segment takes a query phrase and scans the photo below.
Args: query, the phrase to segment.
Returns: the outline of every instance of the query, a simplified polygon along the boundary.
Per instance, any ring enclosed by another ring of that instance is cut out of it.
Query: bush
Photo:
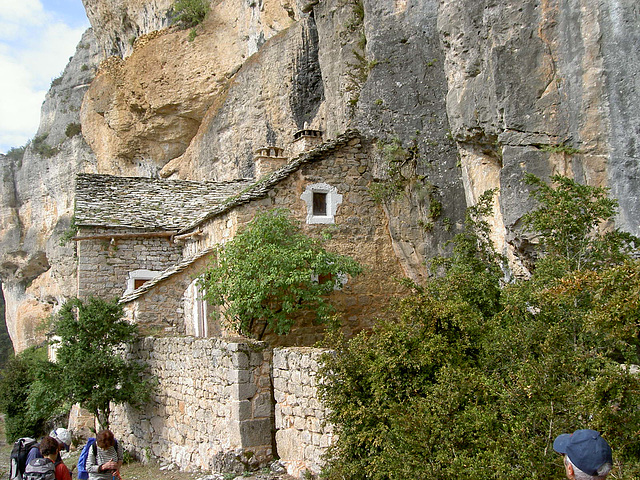
[[[28,400],[31,389],[43,364],[47,361],[47,349],[32,347],[11,358],[4,367],[0,376],[0,390],[2,394],[0,398],[0,411],[5,414],[5,425],[7,441],[12,442],[21,437],[28,436],[36,438],[46,431],[46,423],[49,417],[49,412],[41,412],[35,411],[31,408]]]
[[[487,239],[488,228],[481,216],[488,214],[488,203],[477,205],[467,217],[467,230],[456,236],[453,256],[435,263],[444,273],[423,285],[414,285],[414,294],[400,300],[391,310],[390,318],[379,322],[372,332],[347,341],[333,339],[334,354],[324,356],[322,396],[330,411],[328,420],[335,425],[337,440],[330,449],[326,478],[377,479],[423,478],[426,471],[433,478],[547,479],[562,476],[562,459],[551,449],[554,436],[584,427],[600,430],[613,447],[616,478],[631,479],[640,476],[640,446],[637,441],[637,426],[640,422],[640,376],[631,374],[627,365],[640,363],[640,263],[623,255],[632,238],[602,235],[596,229],[612,210],[600,210],[602,192],[561,177],[555,180],[554,195],[541,196],[534,192],[541,205],[529,216],[532,225],[546,225],[558,194],[574,200],[563,204],[564,217],[554,219],[554,239],[568,238],[580,225],[588,225],[583,231],[592,241],[579,257],[598,260],[576,262],[575,249],[552,251],[550,242],[543,242],[542,259],[550,264],[561,262],[563,268],[536,270],[530,280],[501,285],[500,260]],[[591,212],[584,217],[569,212]]]
[[[35,137],[31,142],[31,147],[35,153],[40,155],[45,158],[50,158],[56,155],[59,151],[59,147],[53,147],[47,144],[46,141],[48,134],[43,134]]]
[[[81,133],[81,124],[77,123],[71,123],[69,124],[68,124],[65,131],[65,135],[69,138],[71,138]]]
[[[240,332],[261,338],[268,327],[276,334],[287,334],[299,312],[313,312],[319,322],[327,321],[334,310],[326,297],[336,288],[340,288],[347,275],[358,275],[363,269],[349,257],[326,251],[319,240],[307,236],[289,216],[285,210],[275,209],[256,216],[243,231],[226,244],[219,252],[217,261],[206,272],[202,281],[207,299],[211,304],[222,306],[222,313],[231,325]]]
[[[13,147],[6,153],[6,157],[17,163],[19,163],[22,161],[26,147],[24,146],[20,146],[22,147]]]
[[[209,10],[209,0],[176,0],[172,7],[172,12],[175,16],[176,21],[180,23],[183,28],[190,28],[200,24],[204,19]]]
[[[152,380],[144,377],[143,372],[146,367],[143,363],[129,360],[122,355],[123,347],[137,340],[137,327],[125,320],[122,306],[115,302],[107,302],[101,299],[91,298],[84,302],[77,299],[68,300],[62,307],[53,322],[53,332],[58,339],[52,342],[58,346],[56,351],[57,363],[49,365],[50,369],[47,375],[43,375],[41,393],[48,389],[60,394],[64,402],[78,403],[93,414],[102,428],[108,428],[111,405],[127,403],[133,407],[143,406],[151,394]]]

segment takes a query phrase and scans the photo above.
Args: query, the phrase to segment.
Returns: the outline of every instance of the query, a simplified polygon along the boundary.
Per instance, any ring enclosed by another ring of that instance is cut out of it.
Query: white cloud
[[[45,11],[39,0],[0,0],[0,80],[0,152],[6,152],[11,147],[21,146],[34,136],[39,123],[40,108],[52,79],[60,75],[73,53],[86,27],[73,28],[59,20],[54,13]]]
[[[40,0],[21,0],[17,1],[11,0],[0,0],[0,40],[11,40],[20,37],[24,37],[32,26],[41,26],[46,23],[47,16],[41,3]]]

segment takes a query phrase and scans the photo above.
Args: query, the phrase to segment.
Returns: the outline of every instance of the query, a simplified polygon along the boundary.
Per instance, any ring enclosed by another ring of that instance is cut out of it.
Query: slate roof
[[[201,182],[115,176],[98,174],[78,174],[76,188],[75,223],[79,226],[121,227],[137,229],[176,230],[182,229],[204,212],[208,212],[226,200],[254,183],[253,178],[226,182]]]
[[[136,299],[146,292],[152,289],[155,285],[168,278],[186,269],[198,260],[216,251],[216,247],[209,247],[195,254],[181,260],[176,264],[168,268],[152,279],[143,283],[142,285],[132,292],[122,296],[118,302],[122,304],[127,303]]]

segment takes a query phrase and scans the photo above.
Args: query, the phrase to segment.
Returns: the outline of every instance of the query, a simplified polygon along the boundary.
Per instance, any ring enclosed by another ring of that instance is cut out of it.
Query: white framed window
[[[198,337],[205,337],[209,336],[209,325],[207,320],[208,316],[208,306],[204,296],[204,292],[199,283],[199,279],[196,279],[190,284],[185,293],[184,298],[184,310],[185,314],[186,334]]]
[[[140,269],[129,272],[126,288],[124,295],[126,295],[132,292],[141,286],[148,281],[153,279],[161,272],[157,271],[152,271],[144,269]]]
[[[343,273],[336,273],[336,283],[334,286],[334,291],[338,291],[342,289],[342,288],[348,281],[348,276]],[[322,284],[328,281],[334,281],[334,275],[332,274],[322,275],[312,274],[311,278],[314,282]]]
[[[306,224],[331,224],[335,223],[335,216],[338,207],[342,202],[343,196],[337,192],[337,188],[325,183],[315,183],[307,186],[300,198],[305,201],[307,208],[307,215]]]

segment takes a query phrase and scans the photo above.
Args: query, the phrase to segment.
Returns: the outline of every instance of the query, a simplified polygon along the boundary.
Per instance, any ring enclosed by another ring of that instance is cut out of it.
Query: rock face
[[[636,138],[640,123],[638,112],[629,107],[629,101],[637,101],[640,82],[636,74],[639,64],[638,5],[635,1],[609,2],[574,1],[512,2],[480,2],[448,0],[441,3],[438,23],[446,55],[445,71],[448,79],[447,110],[452,133],[458,142],[468,203],[487,188],[500,188],[499,209],[495,219],[497,235],[508,250],[519,249],[524,243],[519,230],[519,218],[531,206],[521,180],[525,171],[543,177],[556,173],[569,175],[584,183],[610,187],[614,196],[620,200],[619,226],[637,235],[639,231]]]
[[[459,228],[465,209],[486,189],[499,188],[493,222],[495,242],[509,255],[514,273],[525,273],[519,259],[530,241],[521,234],[519,218],[531,205],[521,178],[526,171],[545,177],[555,172],[570,175],[582,182],[609,187],[620,202],[619,227],[640,234],[637,137],[640,130],[639,96],[640,86],[640,7],[636,1],[554,0],[512,2],[505,0],[211,0],[209,15],[191,32],[171,25],[171,0],[83,0],[93,29],[88,31],[60,80],[55,81],[43,107],[41,128],[22,159],[2,157],[1,274],[7,305],[7,323],[17,351],[38,340],[33,326],[65,299],[75,294],[75,265],[73,244],[58,245],[68,227],[73,207],[73,183],[77,172],[199,180],[227,180],[254,175],[253,151],[268,145],[278,145],[290,156],[293,133],[306,127],[322,131],[327,140],[352,127],[379,141],[372,168],[380,186],[401,185],[402,195],[389,195],[383,203],[395,249],[407,275],[420,280],[427,259],[444,251],[444,243]],[[83,135],[66,136],[68,127],[81,122]],[[402,169],[389,169],[400,158]]]
[[[2,254],[0,272],[7,310],[6,317],[8,330],[16,351],[20,351],[42,339],[43,332],[37,330],[36,326],[51,313],[54,307],[75,293],[75,249],[73,244],[60,245],[61,238],[69,227],[73,213],[75,174],[81,171],[95,171],[95,157],[80,134],[79,112],[83,97],[94,77],[99,59],[98,51],[92,30],[88,30],[84,35],[73,57],[60,78],[53,81],[42,107],[41,123],[35,138],[26,148],[22,158],[0,157],[2,173],[0,216],[0,250]]]

